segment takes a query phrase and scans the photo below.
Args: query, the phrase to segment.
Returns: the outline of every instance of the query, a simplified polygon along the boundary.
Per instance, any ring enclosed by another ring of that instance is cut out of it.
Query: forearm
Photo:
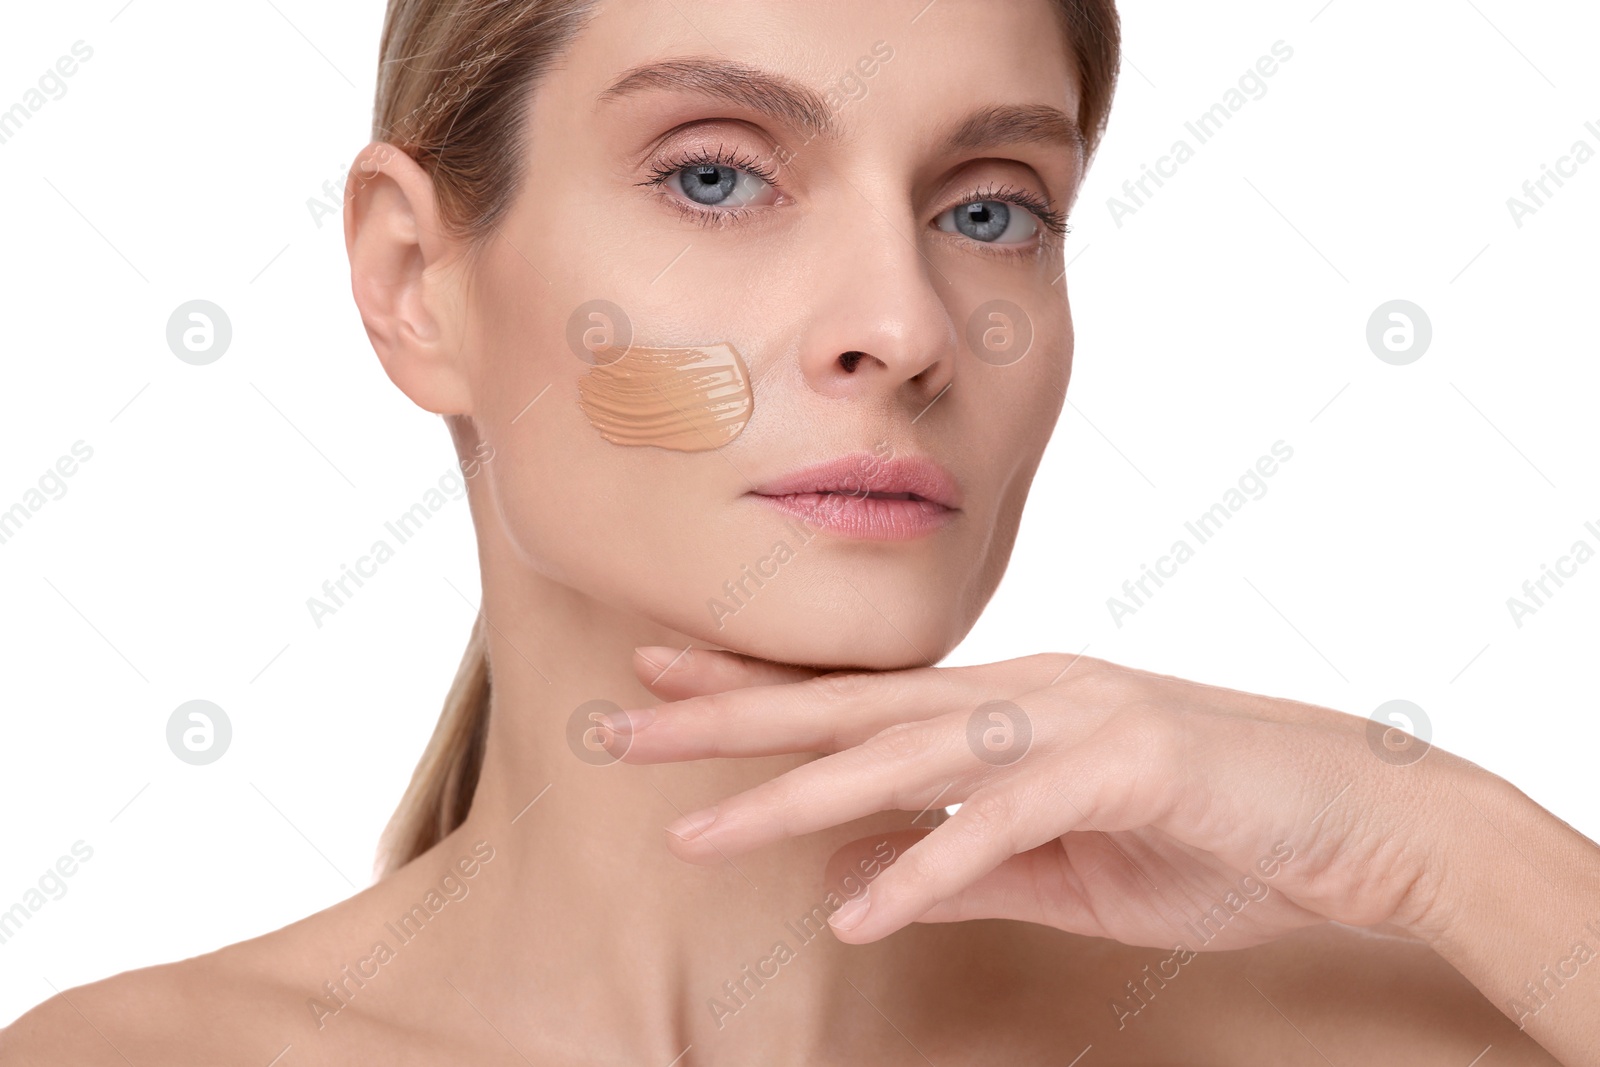
[[[1446,761],[1448,766],[1436,769],[1445,789],[1439,796],[1440,862],[1438,888],[1426,916],[1412,929],[1526,1032],[1568,1066],[1600,1064],[1600,848],[1505,781],[1463,761]]]

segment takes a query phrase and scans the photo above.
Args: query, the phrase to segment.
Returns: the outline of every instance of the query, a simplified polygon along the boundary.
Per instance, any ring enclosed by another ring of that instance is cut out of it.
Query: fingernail
[[[609,728],[615,733],[622,735],[633,735],[641,731],[655,719],[654,708],[623,710],[617,714],[607,713],[602,716]],[[618,714],[622,717],[622,721],[618,721]]]
[[[663,646],[642,646],[635,649],[635,654],[656,670],[662,672],[677,671],[685,669],[690,665],[692,654],[691,649],[681,649]]]
[[[688,840],[700,835],[711,825],[715,818],[717,809],[713,807],[679,819],[670,824],[666,828],[668,832],[681,839]]]
[[[835,929],[847,931],[857,926],[866,916],[869,906],[867,895],[870,890],[863,892],[861,896],[849,900],[829,917],[828,922]]]

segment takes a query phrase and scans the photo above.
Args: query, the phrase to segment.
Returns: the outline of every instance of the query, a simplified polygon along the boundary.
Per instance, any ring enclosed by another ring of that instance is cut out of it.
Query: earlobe
[[[370,341],[387,375],[407,396],[425,410],[446,415],[471,413],[469,377],[462,341],[465,331],[461,245],[440,230],[432,179],[414,160],[395,146],[379,142],[364,147],[350,170],[345,193],[345,238],[351,266],[352,292]]]

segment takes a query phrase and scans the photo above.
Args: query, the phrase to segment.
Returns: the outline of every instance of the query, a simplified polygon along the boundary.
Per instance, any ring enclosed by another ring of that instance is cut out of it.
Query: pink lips
[[[759,498],[809,525],[863,540],[906,540],[920,537],[939,529],[960,511],[960,490],[951,474],[934,461],[912,457],[885,459],[864,451],[808,468],[760,486],[751,492]]]

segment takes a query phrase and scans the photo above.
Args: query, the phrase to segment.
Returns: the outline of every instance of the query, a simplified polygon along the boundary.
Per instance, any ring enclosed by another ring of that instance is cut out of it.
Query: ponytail
[[[516,192],[527,147],[520,131],[533,89],[593,13],[594,0],[389,0],[380,48],[372,137],[406,152],[432,177],[443,229],[479,249],[498,233],[495,223]],[[483,763],[489,713],[490,679],[485,619],[480,613],[445,701],[439,722],[381,839],[374,869],[380,879],[421,855],[462,824],[470,808]],[[451,430],[463,458],[466,427],[452,417]]]
[[[483,762],[489,715],[490,679],[484,616],[480,611],[473,626],[460,665],[446,697],[440,719],[405,792],[380,841],[376,877],[383,878],[427,851],[464,822],[475,792]]]

